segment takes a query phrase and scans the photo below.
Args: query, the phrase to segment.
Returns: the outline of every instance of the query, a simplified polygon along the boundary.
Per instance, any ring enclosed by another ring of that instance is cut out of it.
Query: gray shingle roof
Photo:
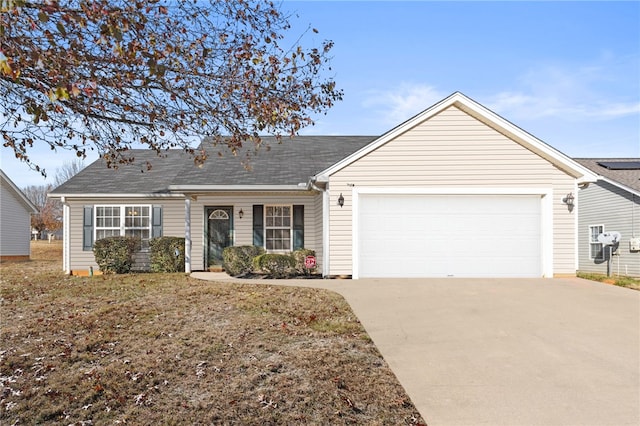
[[[158,157],[154,151],[146,150],[133,150],[129,151],[135,158],[135,164],[121,166],[116,170],[107,168],[103,160],[97,160],[61,186],[52,191],[52,195],[61,194],[83,194],[166,193],[170,185],[295,185],[308,182],[309,178],[334,164],[373,141],[376,136],[299,136],[293,139],[283,138],[282,143],[278,143],[273,137],[263,137],[263,145],[270,146],[269,150],[262,148],[250,157],[250,169],[244,168],[242,161],[246,158],[242,152],[234,156],[224,149],[222,158],[216,155],[220,149],[215,147],[207,148],[210,156],[202,167],[197,167],[190,156],[179,150],[166,151],[166,157]],[[147,160],[153,165],[150,171],[145,170]]]
[[[122,165],[115,169],[107,167],[105,161],[99,159],[92,163],[70,179],[55,189],[51,194],[93,194],[158,193],[167,192],[167,188],[184,167],[189,157],[180,150],[168,150],[160,158],[155,151],[149,150],[135,149],[127,152],[135,158],[134,164]],[[148,171],[146,164],[147,160],[154,166]]]
[[[640,158],[575,158],[574,160],[586,167],[597,174],[610,180],[621,184],[629,188],[640,191],[640,170],[612,170],[597,164],[600,162],[617,162],[640,161]]]
[[[174,181],[173,185],[294,185],[308,182],[309,177],[332,165],[371,142],[376,137],[368,136],[301,136],[294,139],[283,139],[280,144],[272,137],[263,137],[263,144],[268,146],[269,150],[262,148],[249,159],[250,170],[246,169],[241,163],[244,158],[244,150],[235,157],[227,153],[222,157],[215,157],[217,147],[207,148],[212,155],[201,168],[193,167],[186,167]]]

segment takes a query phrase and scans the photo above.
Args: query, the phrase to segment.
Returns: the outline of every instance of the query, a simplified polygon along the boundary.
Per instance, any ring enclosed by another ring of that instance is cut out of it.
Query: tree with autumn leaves
[[[263,144],[260,135],[269,134],[281,138],[295,135],[304,127],[313,124],[313,115],[325,112],[343,97],[332,78],[323,76],[329,69],[329,53],[333,43],[325,40],[319,47],[303,48],[298,37],[291,43],[286,37],[291,27],[288,15],[271,2],[259,0],[237,0],[202,2],[191,0],[0,0],[0,89],[3,94],[0,104],[0,129],[4,146],[31,167],[46,174],[28,155],[35,149],[69,149],[83,159],[88,150],[97,150],[111,167],[135,161],[128,152],[132,146],[153,149],[160,155],[168,148],[181,148],[193,155],[196,164],[205,161],[212,153],[239,152],[248,155]],[[211,143],[198,149],[193,148],[194,142],[204,138]],[[309,27],[308,33],[315,36],[316,30]]]

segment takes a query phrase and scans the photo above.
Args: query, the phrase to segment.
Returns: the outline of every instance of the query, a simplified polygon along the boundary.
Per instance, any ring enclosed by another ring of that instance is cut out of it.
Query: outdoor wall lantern
[[[344,205],[344,198],[342,194],[341,192],[338,198],[338,205],[342,208]]]
[[[242,219],[244,215],[244,213],[242,209],[243,208],[241,208],[238,213],[240,219]]]
[[[562,202],[566,204],[570,212],[571,211],[572,211],[574,206],[574,202],[575,198],[573,194],[572,193],[568,193],[562,200]]]

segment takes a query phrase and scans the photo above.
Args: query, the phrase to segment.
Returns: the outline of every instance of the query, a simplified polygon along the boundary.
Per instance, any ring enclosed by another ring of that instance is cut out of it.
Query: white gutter
[[[46,197],[53,198],[74,198],[78,199],[101,198],[180,198],[184,197],[184,194],[174,193],[126,193],[111,193],[107,194],[103,193],[80,193],[82,194],[75,193],[55,194],[49,193]]]
[[[232,192],[243,191],[256,191],[260,192],[265,191],[306,191],[308,190],[306,186],[302,187],[296,184],[297,185],[170,185],[168,188],[169,191],[196,192],[205,191]]]
[[[617,181],[607,178],[603,176],[599,176],[599,180],[601,180],[617,187],[635,195],[640,196],[640,191],[631,188]]]

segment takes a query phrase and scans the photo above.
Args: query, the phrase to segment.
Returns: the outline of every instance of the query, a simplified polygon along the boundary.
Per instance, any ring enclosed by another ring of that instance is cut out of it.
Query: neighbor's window
[[[603,244],[599,242],[597,238],[600,234],[604,232],[604,225],[594,225],[589,227],[590,231],[590,259],[597,260],[604,260],[604,255]]]
[[[292,210],[291,206],[265,206],[265,241],[266,249],[272,251],[291,251],[291,226],[292,222],[291,217]]]
[[[151,233],[151,210],[150,206],[96,206],[95,211],[96,216],[95,221],[95,240],[112,236],[128,236],[140,238],[144,242],[149,240]]]

